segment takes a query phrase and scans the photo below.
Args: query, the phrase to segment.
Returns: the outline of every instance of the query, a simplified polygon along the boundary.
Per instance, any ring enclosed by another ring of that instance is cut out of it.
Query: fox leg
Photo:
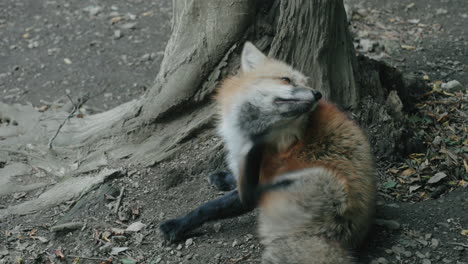
[[[230,191],[235,189],[237,184],[237,180],[236,179],[232,173],[228,171],[221,171],[212,174],[208,176],[208,180],[210,184],[214,186],[217,190],[224,191]]]
[[[161,224],[159,228],[166,240],[173,241],[181,240],[188,236],[188,232],[202,225],[206,222],[218,220],[235,217],[252,211],[255,207],[248,207],[242,204],[237,190],[228,193],[214,200],[210,201],[181,217],[165,221]]]

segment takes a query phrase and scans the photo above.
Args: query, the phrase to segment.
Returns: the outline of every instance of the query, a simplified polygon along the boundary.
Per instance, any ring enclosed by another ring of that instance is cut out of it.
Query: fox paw
[[[225,171],[220,171],[222,172],[217,172],[210,175],[209,175],[208,179],[209,183],[215,187],[217,189],[221,191],[227,191],[234,190],[236,187],[236,180],[233,174],[229,172]]]
[[[183,232],[182,225],[179,219],[170,219],[160,224],[159,228],[162,234],[165,239],[171,242],[178,241],[183,239]]]

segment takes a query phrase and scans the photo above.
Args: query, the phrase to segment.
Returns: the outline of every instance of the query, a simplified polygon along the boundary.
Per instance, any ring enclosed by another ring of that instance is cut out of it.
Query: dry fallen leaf
[[[406,50],[410,50],[411,51],[416,50],[416,47],[411,45],[407,45],[403,44],[402,46],[401,44],[401,48]]]
[[[406,177],[410,176],[416,173],[416,169],[415,171],[413,168],[409,168],[405,170],[401,173],[401,176]]]
[[[118,255],[120,253],[129,249],[128,247],[113,247],[110,253],[110,255]]]
[[[427,181],[431,184],[439,182],[441,180],[447,176],[445,173],[441,172],[437,173]]]
[[[141,223],[143,222],[138,221],[138,222],[133,223],[127,227],[126,231],[131,232],[137,232],[141,230],[145,227],[146,227],[146,224]]]
[[[115,18],[114,16],[111,20],[111,24],[115,24],[121,21],[122,19],[123,21],[123,17],[121,16],[116,16]]]
[[[462,230],[461,233],[461,235],[468,236],[468,230]]]
[[[422,186],[419,185],[412,185],[414,186],[410,186],[409,189],[410,193],[411,193],[417,190]]]
[[[468,182],[464,180],[460,180],[458,183],[458,186],[466,188],[467,186],[468,188]]]
[[[61,250],[57,250],[59,249],[55,250],[55,253],[56,257],[57,257],[63,260],[64,258],[65,260],[65,257],[63,253],[62,254]]]

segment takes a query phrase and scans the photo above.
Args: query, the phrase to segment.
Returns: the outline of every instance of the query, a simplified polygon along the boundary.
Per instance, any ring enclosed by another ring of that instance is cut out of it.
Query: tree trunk
[[[357,62],[347,24],[346,16],[342,0],[186,0],[174,0],[173,31],[167,46],[161,68],[152,88],[140,99],[129,102],[106,112],[82,118],[72,118],[66,121],[55,141],[52,150],[47,148],[48,141],[69,113],[53,112],[38,113],[27,106],[7,106],[0,103],[0,114],[8,115],[20,124],[14,128],[0,128],[0,137],[4,137],[0,159],[5,152],[9,161],[19,160],[14,155],[27,156],[28,165],[48,172],[52,177],[51,182],[62,181],[64,177],[96,172],[114,162],[125,158],[127,162],[147,166],[163,161],[184,147],[194,135],[213,127],[215,110],[211,95],[221,80],[238,68],[240,51],[244,42],[249,39],[258,47],[272,56],[290,63],[310,77],[312,87],[321,90],[325,96],[343,106],[356,109],[365,96],[372,95],[380,107],[388,92],[382,84],[383,72],[366,70],[365,75],[358,72],[362,67]],[[20,214],[39,209],[38,202],[26,209],[10,208],[0,210],[0,218],[13,212]],[[70,198],[71,193],[57,194],[61,187],[55,187],[55,201],[43,202],[41,206],[46,207]],[[218,153],[221,148],[220,142],[213,150],[204,154]],[[108,174],[96,173],[102,179],[106,179]],[[372,121],[372,116],[368,114],[362,118]]]

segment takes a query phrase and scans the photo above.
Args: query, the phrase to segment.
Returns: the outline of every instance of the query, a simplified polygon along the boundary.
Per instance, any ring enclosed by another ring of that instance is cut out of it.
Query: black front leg
[[[252,211],[255,207],[247,207],[241,203],[237,190],[225,194],[221,197],[206,203],[182,217],[165,221],[159,227],[166,240],[173,241],[181,240],[187,237],[188,232],[202,225],[206,222],[218,220],[235,217]]]

